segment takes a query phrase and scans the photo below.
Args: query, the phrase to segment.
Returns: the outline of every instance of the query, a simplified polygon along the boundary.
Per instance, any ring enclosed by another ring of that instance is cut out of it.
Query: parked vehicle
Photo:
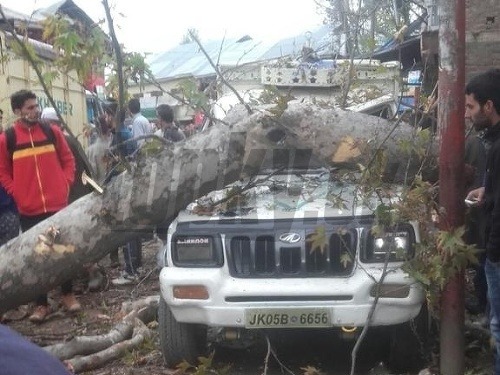
[[[364,196],[357,186],[337,177],[334,172],[310,163],[310,157],[304,159],[296,152],[286,150],[294,154],[281,158],[275,153],[270,155],[261,173],[252,179],[252,188],[237,197],[227,199],[235,184],[200,199],[183,210],[169,227],[166,245],[159,256],[162,268],[160,275],[161,297],[159,311],[159,325],[161,348],[167,364],[172,366],[184,360],[196,364],[197,357],[204,354],[209,342],[248,341],[259,334],[292,329],[325,329],[356,337],[367,323],[371,308],[378,298],[370,326],[379,331],[380,345],[387,345],[386,365],[398,373],[419,368],[425,364],[423,346],[428,323],[423,288],[400,269],[404,260],[412,257],[419,238],[418,223],[403,221],[380,236],[373,232],[376,208],[383,203],[378,196]],[[208,202],[225,202],[212,207]],[[247,180],[238,186],[246,186]],[[391,199],[399,199],[396,193]]]
[[[75,72],[71,71],[65,74],[60,73],[48,86],[57,108],[75,136],[82,134],[85,128],[91,125],[102,111],[99,98],[94,93],[86,91],[78,79]],[[12,51],[13,36],[6,32],[0,32],[2,55],[0,77],[0,107],[4,112],[4,124],[10,123],[14,118],[10,105],[10,98],[11,94],[21,89],[29,89],[36,94],[41,109],[53,106],[49,101],[36,73],[29,61],[18,56]],[[43,74],[49,73],[51,69],[51,62],[56,56],[52,46],[33,39],[27,39],[30,45],[40,58],[46,61],[45,65],[40,65]]]

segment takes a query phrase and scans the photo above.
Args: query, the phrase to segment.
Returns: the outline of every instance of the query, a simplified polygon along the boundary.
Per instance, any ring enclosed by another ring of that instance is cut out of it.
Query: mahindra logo
[[[293,233],[291,232],[289,233],[284,233],[280,235],[279,240],[282,242],[292,244],[299,242],[301,240],[301,236],[297,233]]]

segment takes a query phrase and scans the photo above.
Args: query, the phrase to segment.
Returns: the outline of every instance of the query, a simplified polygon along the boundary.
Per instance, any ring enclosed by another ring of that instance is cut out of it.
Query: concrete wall
[[[500,0],[466,0],[466,40],[467,44],[466,51],[466,72],[468,78],[475,73],[483,71],[489,68],[496,67],[500,68]]]

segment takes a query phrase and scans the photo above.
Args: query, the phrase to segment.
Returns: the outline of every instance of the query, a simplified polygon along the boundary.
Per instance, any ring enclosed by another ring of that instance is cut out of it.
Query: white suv
[[[159,313],[160,335],[163,354],[168,365],[174,365],[183,360],[193,363],[207,348],[207,331],[216,331],[217,340],[245,337],[257,330],[301,328],[342,330],[356,334],[366,325],[369,312],[378,293],[379,297],[370,326],[386,328],[389,347],[386,364],[396,372],[423,366],[421,340],[416,331],[425,329],[424,293],[422,287],[400,269],[403,260],[413,256],[415,243],[420,240],[416,223],[401,223],[381,236],[373,235],[374,211],[380,201],[361,196],[353,185],[335,179],[326,169],[290,170],[259,175],[245,192],[245,198],[233,203],[223,202],[228,190],[213,192],[181,212],[169,228],[166,246],[160,256],[163,268],[160,274],[161,297]],[[206,201],[222,201],[215,210],[206,210]],[[382,277],[387,258],[387,267],[383,284],[376,284]]]

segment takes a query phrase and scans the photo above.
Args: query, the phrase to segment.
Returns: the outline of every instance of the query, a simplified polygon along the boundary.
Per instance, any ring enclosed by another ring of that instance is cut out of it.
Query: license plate
[[[247,309],[245,313],[245,327],[250,329],[255,328],[306,328],[327,327],[331,327],[331,322],[330,309],[324,308],[297,308],[293,309]]]

